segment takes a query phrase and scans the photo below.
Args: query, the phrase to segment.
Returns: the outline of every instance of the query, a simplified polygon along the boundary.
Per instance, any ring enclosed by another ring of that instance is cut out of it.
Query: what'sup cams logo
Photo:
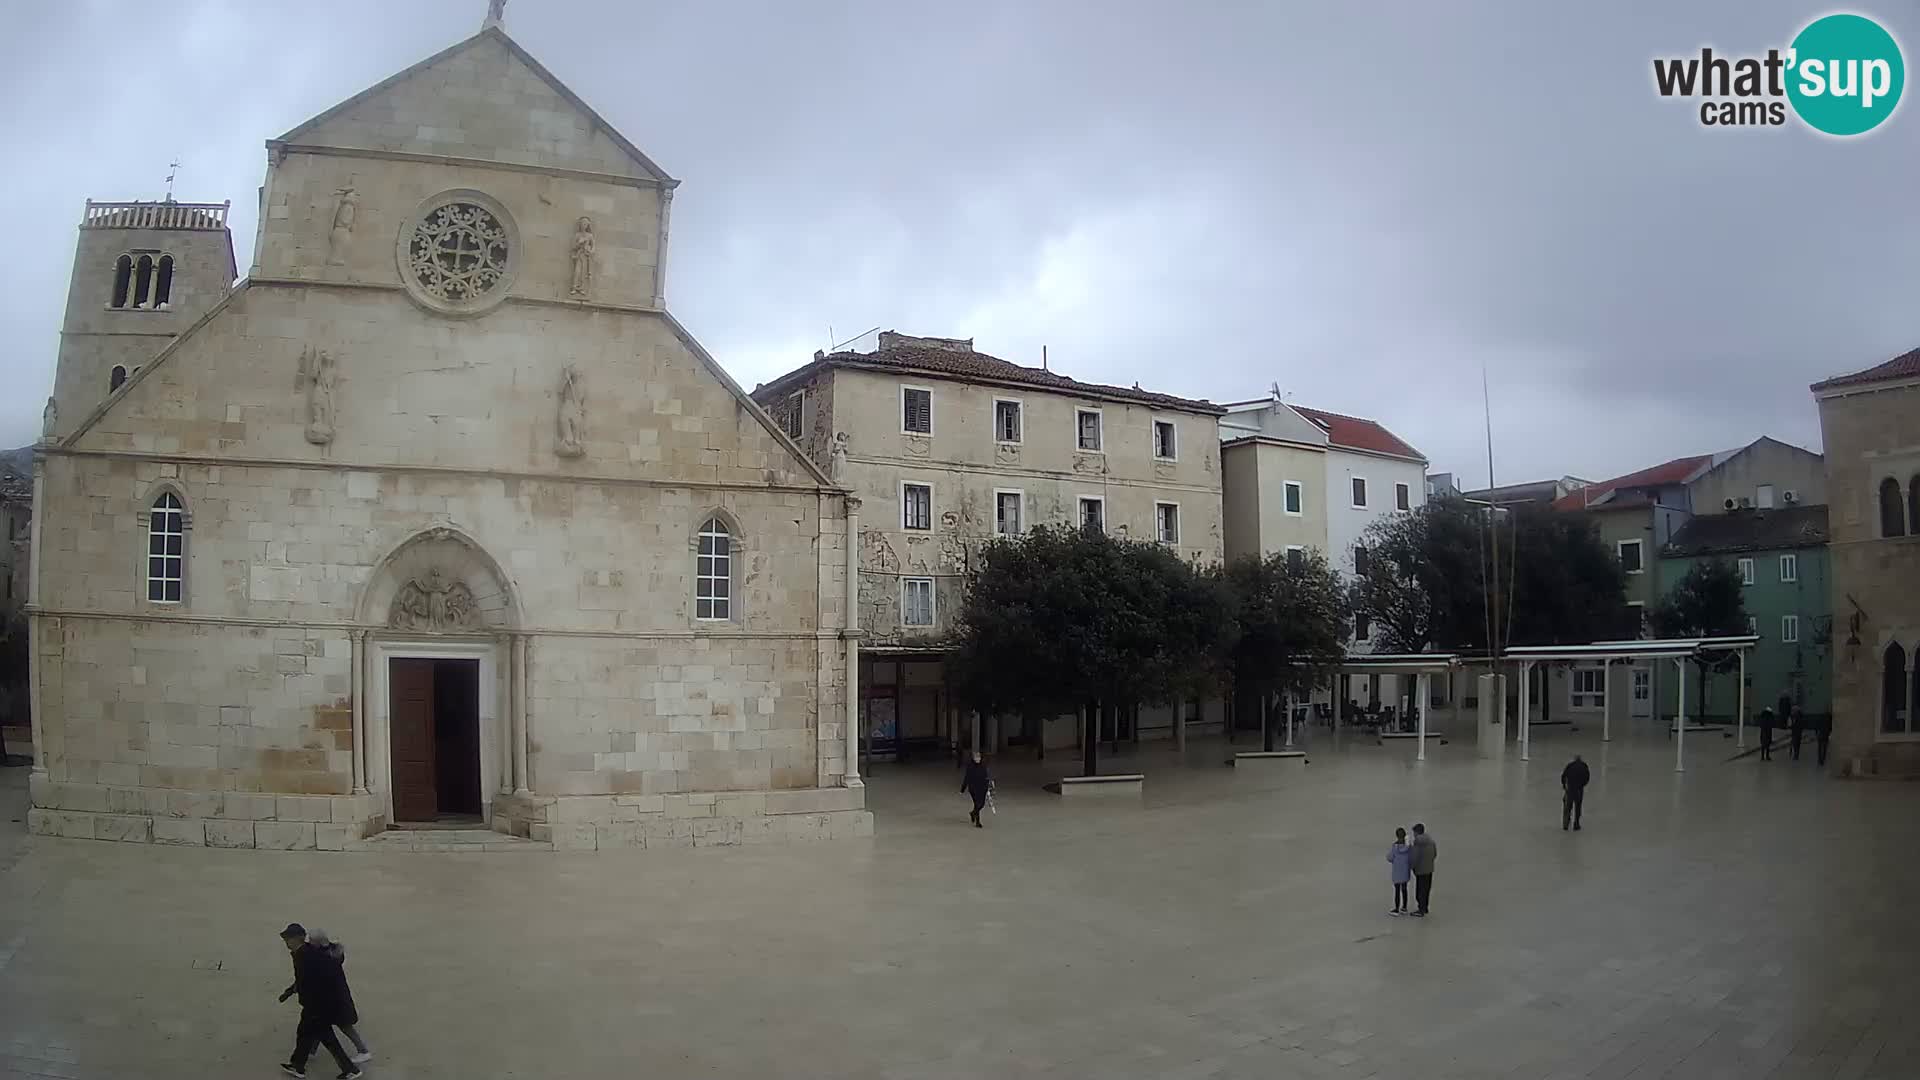
[[[1700,124],[1711,127],[1778,126],[1786,124],[1789,106],[1803,123],[1827,135],[1846,137],[1867,133],[1884,123],[1897,108],[1904,86],[1904,64],[1900,47],[1891,34],[1872,19],[1853,14],[1832,14],[1813,21],[1800,31],[1786,50],[1769,49],[1764,57],[1724,57],[1704,47],[1697,56],[1654,59],[1654,83],[1661,97],[1697,98]]]

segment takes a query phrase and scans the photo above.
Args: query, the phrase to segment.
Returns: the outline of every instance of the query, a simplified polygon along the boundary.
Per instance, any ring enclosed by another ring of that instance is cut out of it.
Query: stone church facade
[[[481,32],[271,141],[253,267],[236,286],[206,218],[163,209],[88,211],[36,475],[31,600],[35,746],[31,828],[40,834],[237,847],[342,848],[391,826],[462,819],[567,848],[750,842],[870,833],[859,780],[846,769],[846,689],[857,637],[847,623],[848,497],[802,454],[667,311],[663,279],[673,181],[489,21]],[[157,307],[161,253],[182,301]]]

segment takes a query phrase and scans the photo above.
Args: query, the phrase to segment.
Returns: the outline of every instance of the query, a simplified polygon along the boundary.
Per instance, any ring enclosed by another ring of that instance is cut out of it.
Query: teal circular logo
[[[1791,44],[1787,93],[1793,108],[1802,120],[1820,132],[1836,136],[1852,136],[1870,131],[1886,120],[1896,109],[1904,86],[1904,64],[1900,48],[1891,34],[1871,19],[1852,14],[1834,14],[1817,19],[1800,31]]]

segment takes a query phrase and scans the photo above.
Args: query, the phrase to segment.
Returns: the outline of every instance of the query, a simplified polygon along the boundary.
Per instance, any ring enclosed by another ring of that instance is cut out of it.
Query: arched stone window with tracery
[[[1906,535],[1905,522],[1906,514],[1899,482],[1894,477],[1885,477],[1879,485],[1878,496],[1881,531],[1882,538],[1894,538]]]
[[[1905,734],[1913,732],[1912,714],[1908,710],[1907,659],[1905,651],[1898,642],[1889,642],[1883,654],[1882,733],[1887,734]]]
[[[401,276],[411,296],[428,308],[450,315],[478,314],[501,302],[512,285],[518,258],[516,225],[501,203],[478,191],[458,190],[441,193],[427,200],[408,225],[401,230],[397,255]]]
[[[186,528],[186,516],[183,504],[172,491],[164,491],[153,502],[148,516],[147,599],[155,603],[180,603],[183,598],[184,564],[184,543]]]
[[[734,536],[726,521],[716,515],[706,519],[697,534],[696,565],[695,617],[701,621],[726,621],[732,617],[734,600],[733,591]]]

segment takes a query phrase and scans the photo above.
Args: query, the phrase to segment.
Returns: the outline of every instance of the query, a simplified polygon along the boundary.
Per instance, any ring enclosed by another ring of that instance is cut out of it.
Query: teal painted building
[[[1743,599],[1751,631],[1761,638],[1747,658],[1749,719],[1787,692],[1809,716],[1831,713],[1832,627],[1826,505],[1798,505],[1770,509],[1743,509],[1691,518],[1660,553],[1659,581],[1663,590],[1670,590],[1696,562],[1724,559],[1740,568],[1745,584]],[[1687,685],[1689,718],[1732,723],[1738,707],[1737,670],[1707,677],[1705,712],[1701,708],[1698,677],[1690,668]],[[1672,679],[1662,679],[1662,714],[1673,715],[1678,700]]]

